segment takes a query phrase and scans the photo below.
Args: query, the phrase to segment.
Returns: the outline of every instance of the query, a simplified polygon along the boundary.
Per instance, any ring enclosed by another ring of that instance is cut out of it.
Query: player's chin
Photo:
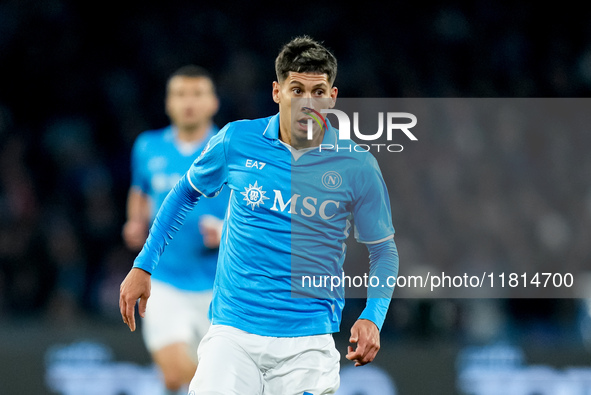
[[[308,139],[308,125],[300,122],[295,122],[292,126],[292,137],[293,137],[299,140],[304,140]],[[313,127],[312,132],[313,136],[316,136],[319,132],[320,134],[320,129],[317,127]]]
[[[199,120],[195,117],[187,117],[177,122],[177,126],[181,127],[183,129],[188,129],[188,130],[197,128],[200,124]]]

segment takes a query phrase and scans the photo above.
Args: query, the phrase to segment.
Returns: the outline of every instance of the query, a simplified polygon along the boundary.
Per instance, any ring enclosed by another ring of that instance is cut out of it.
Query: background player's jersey
[[[302,287],[302,276],[341,276],[346,249],[345,244],[354,217],[358,241],[377,244],[394,236],[388,194],[375,158],[367,153],[312,149],[292,155],[289,147],[278,139],[279,115],[268,118],[230,123],[210,140],[208,147],[195,162],[188,173],[191,184],[205,196],[214,196],[226,183],[231,190],[228,218],[225,224],[210,316],[214,324],[230,325],[255,334],[271,336],[302,336],[336,332],[339,328],[344,301],[342,287],[331,293],[329,287]],[[331,128],[325,133],[323,144],[336,146],[336,131]]]
[[[206,145],[208,140],[217,132],[217,128],[210,129],[203,141],[193,144],[182,144],[176,137],[176,130],[170,126],[162,129],[143,132],[135,141],[132,152],[132,187],[139,189],[150,198],[153,205],[152,210],[153,218],[169,192],[190,167],[193,162]],[[214,199],[202,199],[200,204],[187,217],[184,225],[167,247],[161,258],[158,270],[154,272],[152,278],[168,283],[180,289],[194,291],[211,289],[214,281],[218,253],[218,249],[211,249],[204,246],[202,236],[199,230],[199,220],[202,215],[207,214],[223,219],[228,203],[229,192],[226,192]]]

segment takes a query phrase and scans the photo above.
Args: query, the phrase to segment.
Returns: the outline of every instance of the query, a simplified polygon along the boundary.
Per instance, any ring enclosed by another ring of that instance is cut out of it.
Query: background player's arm
[[[149,226],[151,214],[150,204],[148,196],[143,193],[140,189],[133,187],[129,190],[127,202],[127,219],[123,227],[122,235],[125,243],[128,248],[133,251],[139,251],[142,247],[148,235]]]

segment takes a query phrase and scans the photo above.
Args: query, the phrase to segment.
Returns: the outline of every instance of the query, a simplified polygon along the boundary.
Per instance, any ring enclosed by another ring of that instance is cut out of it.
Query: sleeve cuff
[[[380,331],[381,331],[391,299],[389,298],[371,298],[367,300],[366,308],[363,311],[359,317],[359,319],[365,319],[370,321],[374,323]]]

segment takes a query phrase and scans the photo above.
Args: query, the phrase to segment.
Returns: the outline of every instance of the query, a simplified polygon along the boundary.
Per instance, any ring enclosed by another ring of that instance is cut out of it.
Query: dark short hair
[[[334,55],[320,43],[307,36],[300,36],[293,39],[288,43],[284,45],[275,61],[275,68],[278,80],[281,82],[287,78],[290,72],[310,73],[327,74],[329,83],[332,85],[336,77],[337,69],[337,61]]]
[[[170,82],[174,77],[184,77],[197,78],[201,77],[209,79],[212,83],[213,88],[215,93],[215,85],[212,76],[208,70],[203,67],[191,64],[180,67],[174,71],[168,78],[166,86],[167,86],[167,90]]]

